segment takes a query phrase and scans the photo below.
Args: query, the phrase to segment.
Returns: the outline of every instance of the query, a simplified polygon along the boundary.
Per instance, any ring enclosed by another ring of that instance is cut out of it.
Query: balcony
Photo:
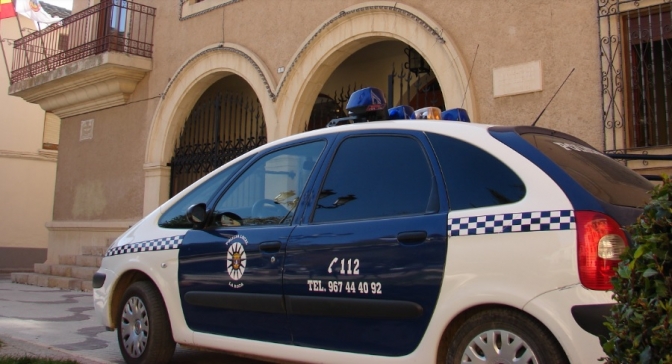
[[[13,62],[10,81],[9,94],[20,97],[29,102],[38,104],[46,111],[52,112],[62,118],[77,115],[126,103],[138,83],[152,68],[153,28],[156,9],[126,0],[101,0],[101,2],[44,29],[37,31],[15,41],[13,52]]]

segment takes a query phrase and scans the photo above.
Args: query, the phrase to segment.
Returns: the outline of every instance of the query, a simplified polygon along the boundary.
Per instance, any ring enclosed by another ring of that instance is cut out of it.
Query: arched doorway
[[[394,40],[382,40],[364,47],[346,58],[332,73],[324,84],[314,103],[309,120],[307,121],[305,130],[311,130],[324,127],[331,119],[346,116],[345,106],[351,93],[360,88],[370,86],[380,88],[386,94],[388,108],[402,104],[409,105],[416,109],[428,106],[433,106],[445,109],[445,103],[440,85],[428,63],[410,46],[403,42]],[[422,69],[411,69],[409,54],[413,54],[427,66]]]
[[[316,28],[303,44],[296,57],[288,66],[279,84],[276,106],[278,125],[272,131],[271,139],[301,132],[305,129],[317,97],[320,93],[329,95],[337,88],[327,87],[328,82],[352,55],[369,46],[384,42],[397,42],[401,49],[399,53],[407,59],[402,49],[408,45],[417,51],[432,69],[437,70],[435,77],[441,86],[445,107],[450,108],[462,106],[472,115],[472,119],[479,119],[473,88],[467,88],[468,75],[463,66],[465,63],[449,33],[429,16],[410,6],[396,2],[381,1],[374,4],[370,3],[357,4],[342,10]],[[366,84],[361,78],[346,74],[342,81],[348,84],[354,82]],[[376,54],[368,53],[368,59],[377,61],[381,58]],[[390,74],[390,62],[383,71],[383,78]],[[381,83],[373,85],[384,89],[387,82],[386,78]]]
[[[144,164],[145,178],[143,213],[148,214],[171,196],[171,161],[175,153],[175,147],[186,121],[197,103],[216,82],[223,82],[229,84],[234,92],[245,85],[244,89],[251,90],[249,96],[258,99],[264,114],[265,136],[274,135],[277,126],[276,95],[273,91],[276,86],[267,68],[255,54],[241,46],[233,44],[216,44],[204,48],[196,52],[185,61],[168,83],[154,113],[149,131]]]
[[[250,86],[240,76],[227,76],[214,84],[201,95],[186,120],[175,146],[174,153],[170,163],[171,168],[170,191],[171,197],[208,173],[229,161],[257,147],[266,143],[266,126],[261,106]]]

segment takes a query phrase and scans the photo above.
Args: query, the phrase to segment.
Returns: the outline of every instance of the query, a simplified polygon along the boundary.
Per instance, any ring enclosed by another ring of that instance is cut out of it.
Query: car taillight
[[[585,288],[596,290],[609,290],[613,288],[610,280],[615,274],[615,270],[620,260],[620,256],[628,247],[626,236],[617,222],[605,214],[589,211],[575,211],[578,246],[578,265],[580,281]]]

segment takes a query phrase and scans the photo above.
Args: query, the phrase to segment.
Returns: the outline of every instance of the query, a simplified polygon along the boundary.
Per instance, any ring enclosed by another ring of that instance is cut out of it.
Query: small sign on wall
[[[80,141],[92,139],[93,137],[94,119],[91,119],[87,120],[83,120],[81,121],[80,132]]]
[[[534,61],[532,62],[493,69],[493,90],[495,98],[500,97],[542,91],[542,78],[541,61]]]

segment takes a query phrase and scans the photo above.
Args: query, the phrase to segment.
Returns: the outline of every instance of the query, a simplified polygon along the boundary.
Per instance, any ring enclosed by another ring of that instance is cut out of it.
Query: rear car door
[[[444,187],[423,133],[409,131],[343,134],[330,162],[326,163],[303,218],[305,222],[293,231],[288,242],[283,281],[291,329],[295,345],[378,355],[399,356],[411,353],[420,341],[431,318],[439,293],[445,264],[447,244],[446,236],[447,204]]]
[[[257,340],[284,343],[291,343],[282,293],[282,269],[286,242],[293,228],[292,221],[305,185],[326,143],[323,139],[285,147],[262,155],[245,170],[225,190],[210,209],[208,224],[203,230],[189,230],[183,240],[179,257],[179,288],[185,320],[193,331]]]

